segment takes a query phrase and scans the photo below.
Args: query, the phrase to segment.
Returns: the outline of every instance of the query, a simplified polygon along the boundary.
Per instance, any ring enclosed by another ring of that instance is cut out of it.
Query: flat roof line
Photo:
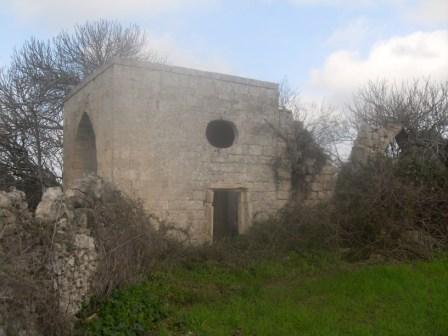
[[[159,71],[175,73],[186,75],[212,79],[240,84],[250,86],[263,87],[269,89],[273,89],[278,90],[278,84],[272,82],[264,81],[237,76],[188,68],[176,66],[155,63],[131,60],[119,58],[114,58],[111,62],[97,69],[94,73],[90,75],[81,83],[72,90],[66,98],[66,101],[72,97],[90,82],[114,65],[142,68],[154,71]]]

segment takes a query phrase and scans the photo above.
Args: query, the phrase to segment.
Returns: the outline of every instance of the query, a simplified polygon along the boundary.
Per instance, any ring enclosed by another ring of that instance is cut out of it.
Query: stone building
[[[162,219],[190,230],[193,241],[208,241],[245,232],[257,218],[274,213],[286,204],[290,196],[290,180],[288,171],[274,173],[273,164],[278,158],[285,159],[285,145],[273,130],[286,128],[291,118],[289,112],[278,108],[278,84],[178,67],[117,59],[97,71],[71,93],[64,105],[64,183],[67,187],[84,174],[95,173],[112,182],[128,194],[142,200],[147,210]]]

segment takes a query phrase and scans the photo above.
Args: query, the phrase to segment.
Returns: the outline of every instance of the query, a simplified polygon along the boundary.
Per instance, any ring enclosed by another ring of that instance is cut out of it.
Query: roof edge
[[[83,81],[72,89],[65,99],[65,101],[69,100],[72,96],[76,95],[81,89],[110,68],[115,65],[125,66],[138,68],[142,68],[154,71],[158,71],[176,73],[189,76],[197,76],[205,78],[209,78],[222,81],[252,86],[278,90],[279,84],[277,83],[259,80],[232,75],[189,68],[177,66],[141,61],[119,58],[114,58],[108,63],[102,66],[96,70]]]
[[[113,61],[110,62],[101,66],[88,76],[80,83],[73,88],[64,99],[64,102],[68,101],[68,100],[79,92],[83,87],[87,86],[90,82],[94,80],[104,72],[114,65],[116,63]]]

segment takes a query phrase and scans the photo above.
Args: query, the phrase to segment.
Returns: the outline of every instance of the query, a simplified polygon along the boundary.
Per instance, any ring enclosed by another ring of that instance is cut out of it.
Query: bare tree
[[[392,123],[401,125],[403,128],[396,138],[396,142],[391,145],[390,152],[395,155],[419,148],[420,153],[424,153],[427,158],[437,156],[448,163],[448,81],[442,82],[432,82],[428,80],[416,80],[410,83],[394,84],[386,81],[376,82],[370,82],[355,95],[353,103],[350,107],[351,115],[351,123],[357,130],[363,125],[368,125],[372,127],[384,127]]]
[[[134,25],[127,27],[113,21],[100,20],[76,26],[72,32],[64,31],[50,41],[41,41],[33,38],[26,42],[21,49],[15,51],[9,67],[0,71],[0,169],[9,177],[1,180],[3,188],[9,185],[19,185],[23,188],[24,181],[39,185],[41,190],[60,181],[62,168],[63,114],[63,102],[70,90],[96,69],[109,62],[114,57],[130,58],[161,62],[165,61],[153,52],[146,49],[147,41],[145,33],[138,27]]]
[[[302,128],[309,132],[314,140],[324,151],[328,158],[332,159],[334,163],[341,163],[347,155],[344,152],[346,147],[350,146],[354,138],[354,130],[351,128],[348,120],[343,112],[335,107],[323,101],[319,103],[314,102],[310,103],[304,103],[301,98],[300,92],[291,88],[287,81],[283,80],[280,84],[279,89],[279,103],[280,107],[288,109],[292,112],[294,120],[300,123]]]
[[[0,103],[2,108],[0,118],[1,126],[8,141],[14,140],[15,144],[27,152],[29,161],[37,168],[36,176],[41,186],[45,186],[44,171],[56,176],[57,160],[62,144],[62,106],[65,93],[65,82],[54,67],[55,63],[50,44],[33,39],[26,43],[23,49],[15,54],[11,65],[9,69],[0,73]]]
[[[166,62],[165,58],[146,48],[147,44],[147,37],[143,30],[136,25],[125,27],[114,21],[101,20],[92,23],[88,22],[85,24],[76,26],[73,33],[64,31],[59,34],[53,41],[60,62],[65,65],[69,65],[69,70],[77,76],[81,80],[87,76],[100,66],[108,63],[115,57],[129,58],[160,63]]]

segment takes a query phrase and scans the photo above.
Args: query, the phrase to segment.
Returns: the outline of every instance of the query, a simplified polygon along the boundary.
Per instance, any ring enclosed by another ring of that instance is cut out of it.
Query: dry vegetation
[[[120,192],[111,185],[101,182],[101,196],[86,183],[81,189],[77,190],[78,196],[69,200],[61,201],[61,209],[68,215],[74,209],[86,213],[91,234],[94,238],[98,255],[98,266],[92,281],[92,288],[89,294],[100,300],[108,296],[116,288],[138,282],[147,276],[153,269],[167,258],[174,259],[181,250],[181,243],[168,237],[175,229],[165,223],[160,222],[146,213],[141,205]],[[1,300],[6,304],[7,310],[3,318],[8,321],[17,321],[16,326],[12,325],[10,332],[14,333],[14,329],[38,329],[45,335],[60,335],[71,334],[72,321],[66,319],[67,315],[58,306],[60,294],[55,286],[55,278],[51,267],[55,264],[56,246],[73,244],[73,238],[69,232],[61,234],[59,221],[45,222],[35,217],[28,211],[24,202],[19,202],[12,207],[13,213],[9,210],[7,215],[1,214],[0,265]]]
[[[53,289],[53,285],[51,275],[47,267],[50,261],[53,248],[52,239],[53,234],[52,228],[39,225],[27,210],[26,203],[20,202],[20,193],[16,192],[18,196],[8,212],[4,209],[0,209],[0,284],[0,312],[4,321],[15,322],[9,324],[10,330],[6,330],[7,334],[13,334],[19,329],[24,328],[31,330],[35,328],[37,323],[39,329],[57,331],[63,329],[64,321],[59,316],[57,304],[57,294]],[[34,316],[38,317],[36,322]]]

